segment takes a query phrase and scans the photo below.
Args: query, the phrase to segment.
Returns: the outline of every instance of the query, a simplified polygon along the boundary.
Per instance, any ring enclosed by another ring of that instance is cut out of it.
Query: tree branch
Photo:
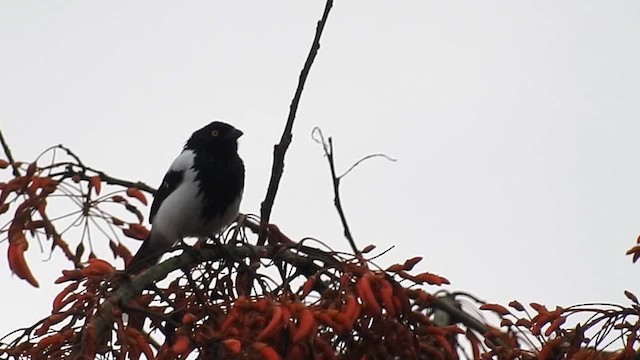
[[[269,221],[280,181],[282,177],[284,169],[284,158],[287,150],[292,140],[292,130],[297,110],[301,97],[304,86],[314,60],[320,47],[320,39],[330,11],[333,4],[333,0],[327,0],[321,20],[318,21],[315,36],[309,53],[299,77],[298,85],[290,106],[290,110],[285,128],[281,137],[280,143],[274,146],[273,155],[274,158],[270,180],[265,198],[261,205],[261,224],[263,228]],[[264,245],[266,238],[264,230],[260,235],[257,244]]]
[[[334,203],[342,224],[345,238],[348,240],[350,245],[356,256],[362,255],[356,245],[347,222],[341,202],[339,188],[341,178],[336,175],[333,153],[332,137],[328,137],[328,144],[325,140],[321,130],[317,127],[315,127],[312,132],[312,137],[317,135],[319,137],[313,139],[322,145],[326,157],[327,157],[331,173],[334,195]],[[353,167],[347,171],[348,173]],[[343,177],[346,173],[342,175]]]
[[[165,278],[170,273],[176,270],[188,268],[195,263],[219,260],[231,256],[242,259],[252,256],[259,256],[267,259],[284,261],[294,266],[299,270],[299,274],[309,276],[329,267],[341,267],[342,262],[327,253],[321,258],[316,256],[312,257],[297,254],[287,249],[283,249],[281,245],[257,246],[246,244],[239,246],[233,242],[232,244],[219,244],[214,247],[201,248],[197,253],[186,251],[180,255],[169,259],[145,271],[128,282],[124,282],[99,308],[92,322],[95,327],[95,337],[98,347],[107,342],[112,323],[112,315],[114,308],[118,304],[125,304],[131,299],[137,296],[148,286]],[[325,262],[325,266],[321,267],[314,262],[318,260]]]
[[[84,170],[88,170],[96,173],[100,178],[100,180],[110,185],[119,185],[125,187],[134,187],[151,194],[155,196],[156,189],[142,182],[133,182],[117,178],[112,177],[108,175],[103,172],[89,167],[85,167]],[[66,170],[61,173],[51,174],[50,176],[62,175],[62,179],[66,178],[70,178],[74,176],[74,175],[78,175],[81,180],[89,181],[91,177],[87,175],[83,172],[79,172],[72,169],[71,165],[78,166],[77,164],[69,163]]]
[[[333,153],[332,137],[328,138],[329,146],[329,151],[327,155],[328,160],[332,177],[333,186],[334,194],[334,204],[339,215],[344,231],[344,235],[347,239],[355,255],[359,256],[361,254],[359,250],[356,245],[347,222],[341,202],[339,190],[340,180],[336,175]]]
[[[20,173],[16,165],[10,149],[3,135],[1,129],[0,131],[0,141],[2,145],[4,151],[10,164],[11,164],[13,173],[14,176],[19,177]]]

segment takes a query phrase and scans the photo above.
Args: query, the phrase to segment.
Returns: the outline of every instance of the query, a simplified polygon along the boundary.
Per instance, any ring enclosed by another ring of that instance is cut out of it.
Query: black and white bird
[[[194,132],[185,144],[182,152],[173,162],[165,176],[152,204],[149,219],[152,226],[150,233],[127,267],[126,273],[137,273],[157,263],[163,254],[184,237],[206,237],[215,235],[237,218],[243,193],[245,172],[243,163],[237,152],[237,139],[244,133],[228,124],[216,121]]]

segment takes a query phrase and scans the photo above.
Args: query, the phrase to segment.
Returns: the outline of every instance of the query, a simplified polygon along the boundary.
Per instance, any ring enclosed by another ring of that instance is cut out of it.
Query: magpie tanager
[[[245,172],[243,163],[237,152],[237,139],[244,133],[228,124],[216,121],[194,132],[188,140],[179,156],[175,159],[164,177],[152,203],[149,220],[152,225],[149,235],[126,268],[126,272],[130,274],[138,273],[157,263],[163,254],[184,237],[206,237],[215,235],[237,218],[243,193]]]

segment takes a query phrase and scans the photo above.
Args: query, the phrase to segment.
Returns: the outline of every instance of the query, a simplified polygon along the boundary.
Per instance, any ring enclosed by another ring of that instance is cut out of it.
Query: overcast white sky
[[[425,257],[419,268],[449,277],[453,289],[466,290],[486,300],[505,303],[513,299],[563,305],[594,301],[624,302],[623,289],[634,291],[638,270],[624,254],[640,232],[640,170],[638,163],[640,124],[640,1],[408,1],[337,0],[301,102],[285,172],[272,220],[294,239],[312,235],[339,249],[349,249],[333,207],[329,173],[320,147],[309,138],[314,125],[335,138],[337,168],[344,169],[364,155],[382,151],[399,160],[395,163],[372,159],[343,180],[343,202],[357,243],[397,247],[377,262],[385,266],[419,254]],[[84,162],[115,176],[157,184],[191,132],[214,119],[223,119],[245,131],[240,150],[248,171],[243,212],[257,213],[269,179],[273,144],[279,139],[299,74],[324,5],[324,1],[47,1],[4,1],[0,1],[0,126],[18,159],[31,160],[48,145],[63,143],[81,155]],[[2,260],[0,309],[5,309],[0,334],[48,315],[56,287],[49,284],[60,274],[35,245],[27,254],[42,288],[34,289],[11,274]]]

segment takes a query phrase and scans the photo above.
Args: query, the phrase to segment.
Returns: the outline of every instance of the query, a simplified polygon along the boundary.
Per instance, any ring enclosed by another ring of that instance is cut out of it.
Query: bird
[[[220,121],[213,121],[192,134],[186,142],[182,151],[169,167],[154,197],[150,212],[149,221],[151,225],[150,232],[135,255],[126,267],[125,272],[129,274],[136,274],[158,263],[163,254],[170,250],[176,243],[186,237],[208,237],[217,234],[237,218],[244,188],[245,172],[244,164],[238,153],[238,140],[244,133],[231,125]]]

